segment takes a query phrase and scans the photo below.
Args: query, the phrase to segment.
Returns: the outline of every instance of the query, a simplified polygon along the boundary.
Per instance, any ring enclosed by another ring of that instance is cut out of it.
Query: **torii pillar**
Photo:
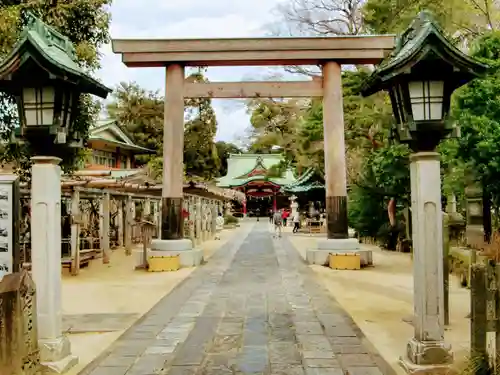
[[[181,266],[187,267],[199,265],[203,261],[202,251],[194,248],[191,240],[184,237],[183,194],[184,166],[183,160],[184,140],[184,87],[185,73],[184,66],[177,64],[169,64],[166,68],[166,82],[164,120],[163,155],[163,170],[161,228],[160,238],[151,242],[151,255],[174,255],[179,254]]]
[[[341,64],[331,61],[324,64],[322,68],[323,76],[323,116],[324,138],[325,168],[326,210],[327,218],[327,239],[318,240],[316,249],[308,249],[306,255],[307,263],[325,265],[329,263],[329,254],[333,252],[356,252],[361,254],[361,262],[365,265],[373,264],[371,251],[361,251],[358,240],[348,236],[347,205],[347,184],[344,129],[342,88],[341,75]]]

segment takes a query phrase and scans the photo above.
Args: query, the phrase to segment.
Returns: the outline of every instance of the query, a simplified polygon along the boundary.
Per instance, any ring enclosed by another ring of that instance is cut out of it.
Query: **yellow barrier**
[[[173,256],[150,256],[148,259],[148,272],[152,272],[176,271],[180,269],[180,259],[178,254]]]
[[[355,270],[359,270],[361,267],[361,259],[359,253],[331,253],[329,256],[329,267],[333,269]]]

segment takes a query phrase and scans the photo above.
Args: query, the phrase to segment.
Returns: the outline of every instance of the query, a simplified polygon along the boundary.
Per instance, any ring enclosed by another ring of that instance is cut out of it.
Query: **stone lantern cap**
[[[399,76],[411,73],[413,67],[425,60],[431,60],[436,62],[440,60],[453,68],[450,78],[454,81],[455,89],[471,80],[484,74],[489,67],[463,53],[448,40],[441,28],[428,11],[422,11],[403,34],[399,37],[393,51],[378,67],[371,75],[362,89],[363,96],[368,96],[392,86]],[[434,72],[438,74],[443,72]]]
[[[22,83],[35,78],[33,72],[37,70],[47,72],[46,77],[51,80],[57,80],[75,86],[78,91],[92,94],[105,99],[112,90],[85,73],[78,63],[74,46],[68,38],[36,17],[31,13],[27,14],[28,21],[12,51],[0,63],[0,88],[9,92],[15,92],[21,88]]]

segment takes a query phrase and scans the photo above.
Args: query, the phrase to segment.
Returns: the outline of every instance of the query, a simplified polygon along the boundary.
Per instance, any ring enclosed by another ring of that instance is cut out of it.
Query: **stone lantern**
[[[484,73],[488,67],[464,54],[447,40],[443,32],[428,12],[422,12],[401,36],[394,51],[372,74],[363,88],[363,95],[367,96],[384,89],[389,93],[396,122],[395,133],[400,142],[407,143],[414,153],[410,156],[412,227],[412,234],[414,249],[414,336],[408,343],[406,353],[400,362],[407,372],[413,374],[446,374],[453,359],[450,347],[444,343],[444,322],[443,257],[440,164],[439,155],[435,150],[440,141],[445,137],[458,134],[458,130],[449,114],[451,96],[454,90]]]
[[[36,156],[32,158],[33,163],[31,178],[31,230],[32,272],[37,291],[38,340],[40,351],[41,362],[53,372],[60,373],[65,371],[76,363],[77,359],[71,353],[69,340],[62,334],[61,277],[61,189],[60,185],[61,171],[59,164],[61,159],[53,156],[57,147],[67,147],[82,146],[81,135],[72,129],[78,112],[81,93],[91,93],[104,99],[111,90],[89,76],[79,67],[74,48],[70,40],[32,15],[27,14],[27,23],[12,51],[0,63],[0,91],[8,93],[16,99],[19,111],[19,127],[14,133],[22,140],[27,140]]]

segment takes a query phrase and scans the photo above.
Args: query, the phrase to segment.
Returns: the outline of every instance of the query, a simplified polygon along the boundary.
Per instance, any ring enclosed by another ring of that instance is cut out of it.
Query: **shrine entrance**
[[[129,67],[166,67],[165,116],[164,122],[162,210],[161,240],[179,240],[183,238],[182,197],[183,176],[184,98],[318,98],[323,97],[323,109],[327,230],[328,239],[348,239],[346,169],[341,71],[341,64],[377,64],[392,51],[395,44],[395,35],[376,36],[323,37],[301,38],[189,39],[116,39],[112,41],[113,52],[122,54],[122,61]],[[219,82],[201,83],[185,81],[185,67],[240,66],[283,66],[287,65],[317,65],[322,67],[322,77],[306,81],[284,82]]]

